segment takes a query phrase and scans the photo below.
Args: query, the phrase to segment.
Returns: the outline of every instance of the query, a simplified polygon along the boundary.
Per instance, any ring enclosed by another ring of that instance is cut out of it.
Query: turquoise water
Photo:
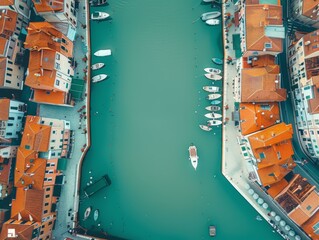
[[[110,234],[127,239],[137,240],[152,239],[165,240],[210,239],[208,232],[209,225],[215,225],[217,229],[216,239],[280,239],[264,221],[256,221],[257,213],[236,191],[226,180],[221,173],[221,128],[216,128],[210,133],[202,131],[198,126],[206,121],[204,107],[210,105],[201,87],[213,83],[204,77],[203,68],[212,66],[211,57],[222,57],[221,27],[205,25],[199,18],[201,14],[211,10],[210,5],[201,5],[200,0],[182,1],[167,1],[143,0],[127,1],[109,1],[110,5],[99,9],[111,14],[113,20],[100,23],[93,22],[91,27],[93,47],[92,52],[100,49],[111,48],[113,55],[108,58],[93,58],[93,63],[103,61],[108,65],[94,74],[106,73],[111,77],[107,80],[92,86],[92,146],[87,155],[83,165],[82,190],[90,180],[95,181],[104,174],[108,174],[113,182],[111,186],[82,201],[80,207],[80,219],[88,205],[100,210],[100,217],[95,223],[92,216],[79,224],[97,233],[102,229]],[[188,146],[193,143],[198,147],[199,164],[196,172],[188,159]],[[221,81],[215,84],[221,87]]]

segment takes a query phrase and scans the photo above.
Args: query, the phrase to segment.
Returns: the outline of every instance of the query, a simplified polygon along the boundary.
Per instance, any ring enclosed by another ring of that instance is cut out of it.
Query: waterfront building
[[[237,7],[237,11],[235,11],[235,23],[240,29],[240,44],[241,52],[244,57],[253,57],[267,54],[275,56],[283,51],[283,40],[285,37],[285,32],[282,19],[282,8],[279,1],[274,4],[261,4],[257,1],[245,1],[241,0],[236,3]]]
[[[0,9],[3,9],[12,10],[20,14],[24,17],[28,19],[30,19],[31,11],[31,0],[1,0],[0,3]]]
[[[318,91],[319,85],[319,73],[318,69],[319,63],[319,47],[318,43],[319,39],[319,29],[303,36],[293,44],[290,47],[288,51],[289,61],[289,72],[293,91],[292,92],[294,100],[296,124],[303,148],[314,158],[319,158],[319,95]]]
[[[294,21],[299,22],[308,26],[311,26],[315,28],[319,28],[319,20],[318,16],[319,4],[316,0],[292,0],[291,3],[291,11]]]
[[[12,166],[15,162],[17,149],[17,146],[0,146],[0,200],[4,199],[5,198],[11,194],[13,186],[13,175]]]
[[[28,19],[20,14],[12,10],[8,9],[2,9],[0,5],[0,26],[2,26],[0,29],[0,88],[18,89],[22,91],[23,85],[25,65],[25,50],[23,46],[23,39],[26,33],[25,29],[28,23]]]
[[[246,159],[253,166],[250,170],[250,176],[252,180],[256,180],[261,186],[267,186],[276,183],[282,179],[290,172],[291,172],[296,165],[293,160],[292,157],[294,153],[292,145],[292,140],[293,130],[291,124],[287,125],[284,123],[280,123],[265,129],[246,136]]]
[[[268,191],[280,205],[290,218],[298,225],[313,239],[318,239],[319,235],[318,231],[319,227],[319,194],[316,190],[316,187],[308,182],[307,179],[298,174],[296,174],[286,179],[282,179],[280,184],[275,185],[270,187]]]
[[[63,23],[67,25],[71,25],[75,28],[77,24],[75,0],[58,0],[54,1],[46,0],[38,1],[40,0],[32,0],[34,5],[34,9],[36,13],[37,14],[44,18],[47,22],[58,22]]]
[[[72,79],[73,74],[74,76],[74,71],[71,60],[59,52],[55,50],[47,49],[42,49],[38,51],[31,51],[30,54],[28,72],[25,84],[33,89],[32,94],[31,92],[30,100],[35,102],[55,105],[68,106],[74,106],[74,102],[71,97],[70,91]]]
[[[24,115],[26,111],[26,106],[27,105],[22,102],[14,100],[6,99],[0,99],[0,143],[3,142],[10,142],[13,138],[18,138],[22,129],[22,122]]]

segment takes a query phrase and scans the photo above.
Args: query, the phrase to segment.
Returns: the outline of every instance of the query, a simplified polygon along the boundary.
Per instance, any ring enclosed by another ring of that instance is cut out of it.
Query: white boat
[[[207,73],[205,74],[206,78],[207,78],[211,80],[221,80],[222,78],[222,76],[215,74]]]
[[[219,17],[221,14],[221,12],[215,11],[211,12],[208,12],[201,15],[201,19],[204,21],[211,19],[213,19]]]
[[[110,56],[112,53],[110,49],[107,49],[103,50],[99,50],[94,53],[95,56],[100,56],[98,57],[106,56]]]
[[[103,63],[96,63],[92,65],[91,68],[92,70],[96,70],[100,69],[106,65]]]
[[[97,220],[99,216],[99,211],[97,208],[94,212],[93,218],[95,222],[96,220],[97,222]]]
[[[208,100],[213,100],[217,99],[221,97],[221,94],[217,94],[215,93],[213,94],[209,94],[207,97]]]
[[[86,220],[89,216],[92,210],[92,207],[89,207],[85,210],[84,215],[84,220]]]
[[[204,68],[204,71],[208,73],[217,74],[221,74],[221,70],[220,69],[212,68]]]
[[[207,3],[215,1],[213,0],[203,0],[203,2]]]
[[[219,91],[219,87],[213,86],[204,86],[203,89],[204,90],[208,92],[218,92]]]
[[[206,24],[213,26],[214,25],[218,25],[220,22],[220,20],[216,19],[208,19],[210,20],[206,20]]]
[[[213,129],[209,127],[210,126],[204,125],[199,125],[200,128],[205,131],[210,131]]]
[[[211,119],[217,119],[222,117],[222,115],[218,113],[213,112],[205,114],[205,117]]]
[[[110,16],[109,14],[105,12],[96,11],[92,13],[91,16],[91,20],[103,20],[109,17]]]
[[[208,126],[217,126],[222,124],[222,121],[221,120],[217,120],[213,119],[215,120],[208,120],[207,122]]]
[[[97,75],[93,77],[92,78],[92,82],[94,83],[102,81],[106,79],[107,77],[107,75],[105,74],[100,74],[98,75]]]
[[[218,106],[211,105],[204,108],[207,110],[210,111],[219,111],[221,108]]]
[[[189,160],[190,160],[192,165],[195,170],[196,170],[198,163],[199,156],[198,158],[197,154],[197,150],[196,145],[195,147],[192,143],[191,145],[188,150],[189,150]]]

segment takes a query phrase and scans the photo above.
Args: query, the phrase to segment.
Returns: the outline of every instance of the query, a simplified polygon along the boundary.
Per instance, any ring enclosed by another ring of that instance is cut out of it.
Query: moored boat
[[[223,60],[218,58],[212,58],[212,60],[215,64],[220,65],[224,64],[223,63]]]
[[[210,126],[204,125],[199,125],[200,128],[205,131],[210,131],[213,129],[209,127]]]
[[[91,6],[102,6],[106,4],[107,4],[107,0],[92,0],[89,2]]]
[[[212,68],[204,68],[204,71],[208,73],[217,74],[221,74],[221,70],[220,69]]]
[[[219,106],[211,105],[204,108],[207,110],[210,111],[219,111],[221,108]]]
[[[205,117],[212,119],[217,119],[222,117],[222,115],[217,113],[211,112],[213,113],[209,113],[205,114]]]
[[[214,26],[214,25],[218,25],[220,22],[220,20],[218,19],[209,19],[205,21],[207,25]]]
[[[221,101],[219,100],[215,100],[211,101],[212,106],[213,105],[217,105],[221,103]]]
[[[94,212],[93,218],[95,222],[96,220],[97,222],[97,220],[99,216],[99,211],[97,208]]]
[[[87,207],[84,213],[84,220],[85,220],[89,217],[92,210],[92,207],[88,207],[88,209]]]
[[[222,76],[215,74],[207,73],[206,72],[205,77],[211,80],[221,80],[222,78]]]
[[[221,94],[217,94],[215,93],[213,94],[209,94],[207,97],[208,100],[213,100],[217,99],[221,97]]]
[[[192,144],[191,144],[188,149],[189,151],[189,160],[190,160],[192,165],[195,170],[196,170],[198,164],[198,160],[199,158],[197,154],[197,150],[196,146],[195,146]]]
[[[208,126],[217,126],[222,124],[222,121],[221,120],[217,120],[213,119],[215,120],[208,120],[207,122]]]
[[[96,63],[92,65],[91,68],[92,70],[96,70],[100,69],[106,65],[103,63]]]
[[[208,12],[204,13],[201,15],[201,19],[204,21],[211,19],[213,19],[219,17],[221,14],[221,12],[215,11],[211,12]]]
[[[112,53],[110,49],[107,49],[103,50],[99,50],[94,53],[95,56],[100,56],[98,57],[106,56],[110,56]]]
[[[218,92],[219,91],[219,87],[213,86],[204,86],[203,89],[204,90],[208,92]]]
[[[105,12],[96,11],[92,13],[91,16],[91,20],[103,20],[109,17],[110,16],[109,14]]]
[[[107,77],[107,75],[105,74],[101,74],[97,75],[93,77],[92,78],[92,82],[95,83],[105,80]]]

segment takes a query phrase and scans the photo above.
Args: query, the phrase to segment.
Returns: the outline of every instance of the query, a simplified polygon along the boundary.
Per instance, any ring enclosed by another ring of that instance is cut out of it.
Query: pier
[[[111,181],[107,174],[102,177],[102,178],[86,187],[84,190],[84,193],[86,197],[89,197],[93,195],[104,188],[110,185],[111,183]]]

